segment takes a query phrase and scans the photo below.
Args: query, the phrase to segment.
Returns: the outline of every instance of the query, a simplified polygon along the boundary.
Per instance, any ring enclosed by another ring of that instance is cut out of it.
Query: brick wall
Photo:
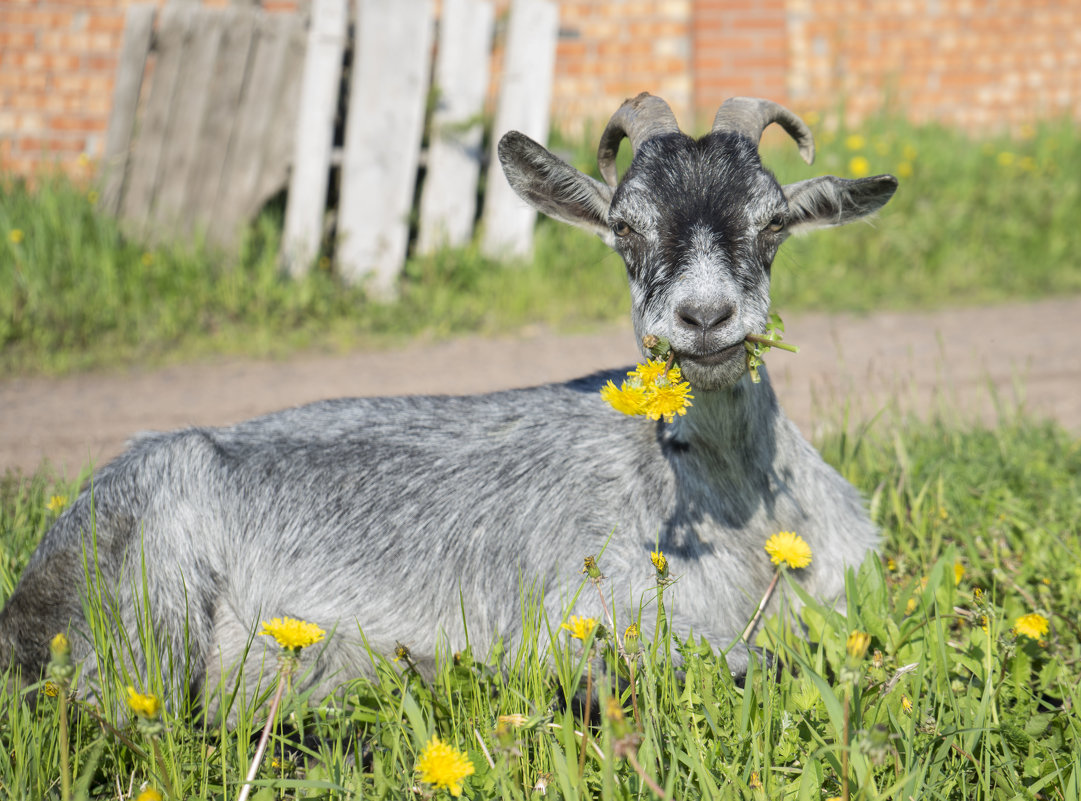
[[[918,121],[937,120],[976,129],[1013,127],[1046,115],[1081,114],[1081,2],[1074,0],[772,0],[559,0],[561,19],[552,109],[556,124],[576,132],[589,120],[602,124],[623,99],[646,89],[667,98],[685,127],[706,124],[721,100],[732,94],[764,95],[806,111],[831,112],[842,107],[851,123],[886,106]],[[53,161],[75,176],[90,176],[102,151],[125,9],[132,0],[0,0],[0,170],[26,174]],[[266,8],[289,10],[300,0],[266,0]],[[510,0],[495,0],[499,13],[505,12]]]

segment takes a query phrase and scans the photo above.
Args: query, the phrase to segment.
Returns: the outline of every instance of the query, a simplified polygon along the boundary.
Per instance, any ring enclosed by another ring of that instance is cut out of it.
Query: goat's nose
[[[686,328],[698,332],[709,332],[721,326],[735,314],[735,307],[729,303],[698,305],[691,303],[685,303],[676,308],[677,323]]]

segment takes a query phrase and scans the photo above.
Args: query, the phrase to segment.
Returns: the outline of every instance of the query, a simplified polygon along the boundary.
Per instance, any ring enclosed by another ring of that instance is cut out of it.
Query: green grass
[[[306,348],[380,347],[411,337],[440,337],[467,332],[493,333],[539,323],[558,329],[579,329],[625,318],[629,304],[622,263],[593,236],[545,220],[538,226],[534,258],[526,264],[502,264],[484,257],[475,246],[408,261],[398,304],[374,303],[359,290],[344,288],[325,268],[296,283],[281,278],[277,263],[281,213],[268,212],[252,227],[238,256],[226,258],[198,244],[148,247],[125,237],[115,222],[97,213],[86,191],[48,179],[33,193],[17,180],[0,180],[0,375],[59,372],[120,364],[172,362],[218,354],[281,356]],[[909,308],[1015,300],[1081,292],[1076,256],[1081,244],[1081,140],[1072,124],[1046,124],[1027,138],[974,140],[947,129],[879,118],[858,131],[865,141],[858,150],[848,148],[846,134],[819,133],[819,160],[812,168],[801,164],[790,142],[768,135],[763,156],[785,182],[827,172],[851,176],[850,159],[861,155],[872,172],[911,172],[877,222],[795,239],[783,248],[773,271],[775,305],[779,310]],[[562,146],[577,167],[594,170],[595,136]]]
[[[615,661],[589,675],[606,711],[588,731],[591,743],[581,755],[581,715],[557,702],[577,690],[588,671],[581,643],[557,633],[558,649],[549,662],[538,657],[535,633],[521,651],[446,655],[432,680],[421,679],[403,661],[380,661],[374,680],[348,683],[338,701],[318,703],[287,693],[271,752],[260,773],[256,798],[376,798],[449,797],[418,782],[414,770],[418,755],[433,734],[466,753],[476,771],[463,782],[465,797],[527,799],[538,780],[547,783],[547,798],[651,798],[644,775],[675,798],[824,800],[845,795],[852,799],[1075,799],[1081,789],[1081,536],[1081,441],[1052,426],[1016,419],[989,430],[926,424],[899,425],[828,439],[821,450],[867,497],[884,537],[881,559],[871,558],[849,579],[847,618],[810,600],[804,614],[808,638],[796,637],[782,617],[769,618],[757,641],[784,665],[776,672],[755,665],[742,688],[732,683],[719,657],[699,642],[674,642],[666,631],[646,648],[636,670],[634,695],[614,680]],[[115,798],[146,781],[186,798],[236,799],[265,714],[238,697],[235,729],[205,721],[189,707],[166,711],[159,760],[139,727],[75,703],[70,749],[77,790],[92,798]],[[34,709],[6,696],[0,701],[0,784],[11,798],[59,798],[58,700],[29,691],[39,699]],[[43,474],[0,484],[0,597],[5,597],[53,515],[44,509],[51,493],[72,493]],[[125,678],[115,665],[106,665],[103,697],[116,697],[126,682],[160,688],[161,675]],[[1050,619],[1050,631],[1039,641],[1011,633],[1018,616],[1036,611]],[[861,658],[846,654],[846,640],[854,630],[870,634],[869,649]],[[557,629],[560,621],[545,620],[526,606],[532,632]],[[674,674],[666,657],[673,650],[683,653],[685,675]],[[498,715],[524,714],[524,726],[499,726]],[[608,576],[600,589],[618,593],[620,576]],[[611,653],[611,635],[592,644],[601,653]],[[682,592],[678,580],[663,590],[668,599]],[[780,589],[791,599],[796,589],[784,579]],[[643,613],[657,615],[655,597]]]

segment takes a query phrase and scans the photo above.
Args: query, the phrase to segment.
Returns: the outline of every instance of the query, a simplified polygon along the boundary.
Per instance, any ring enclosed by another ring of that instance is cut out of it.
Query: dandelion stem
[[[579,780],[583,779],[585,766],[586,749],[589,742],[589,719],[593,701],[592,692],[592,659],[590,654],[587,654],[587,677],[585,703],[586,703],[586,711],[583,721],[583,737],[580,749],[579,762]]]
[[[850,797],[849,776],[850,721],[850,690],[846,689],[843,701],[843,746],[841,755],[842,767],[842,797],[843,801],[849,801]]]
[[[662,799],[668,799],[667,795],[652,777],[642,767],[633,753],[627,752],[626,758],[633,768],[656,796]]]
[[[760,619],[776,587],[780,577],[781,571],[780,565],[778,566],[771,582],[767,588],[760,603],[754,615],[741,635],[740,639],[746,642]]]
[[[495,769],[495,764],[478,730],[474,726],[473,732],[478,743],[491,769]]]
[[[745,340],[753,343],[781,349],[789,352],[796,353],[800,352],[798,346],[771,339],[767,337],[753,334],[746,334]]]
[[[246,801],[251,792],[252,783],[263,758],[276,715],[277,710],[284,692],[286,681],[285,671],[280,670],[278,685],[268,712],[268,718],[263,730],[259,743],[244,784],[238,797],[238,801]]]
[[[69,729],[68,710],[67,687],[62,685],[58,691],[59,711],[59,734],[61,782],[62,796],[63,801],[70,801],[72,789],[69,748]]]

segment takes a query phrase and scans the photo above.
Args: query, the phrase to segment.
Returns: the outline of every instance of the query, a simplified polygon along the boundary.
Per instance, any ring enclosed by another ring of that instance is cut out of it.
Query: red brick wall
[[[850,123],[886,105],[916,121],[935,120],[977,130],[1015,126],[1042,117],[1080,114],[1081,110],[1081,2],[1074,0],[879,0],[788,0],[790,56],[789,93],[796,106],[832,109],[843,99]]]
[[[554,123],[575,132],[588,121],[603,123],[623,99],[646,89],[667,98],[686,129],[707,123],[720,101],[733,94],[761,95],[825,115],[843,106],[851,123],[886,106],[919,121],[938,120],[975,129],[1012,127],[1046,115],[1081,114],[1081,3],[1076,0],[775,0],[559,0],[561,18],[553,101]],[[73,174],[89,176],[102,151],[125,8],[133,0],[0,0],[0,170],[26,174],[53,160]],[[267,0],[267,8],[290,9],[303,0]],[[501,14],[510,0],[494,0]]]

